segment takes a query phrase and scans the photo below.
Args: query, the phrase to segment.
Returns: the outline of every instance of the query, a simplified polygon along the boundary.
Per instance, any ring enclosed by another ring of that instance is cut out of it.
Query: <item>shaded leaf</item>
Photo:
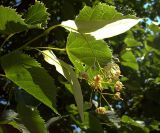
[[[38,1],[35,3],[35,4],[30,7],[24,17],[25,18],[25,22],[30,25],[36,25],[40,27],[41,27],[41,23],[43,25],[47,23],[47,20],[49,15],[46,10],[48,9],[44,6],[44,4]]]
[[[107,115],[106,113],[108,120],[109,118],[109,121],[113,123],[117,128],[120,128],[120,119],[114,110],[110,110],[112,111],[107,111]]]
[[[76,74],[71,68],[71,66],[69,71],[70,73],[70,82],[73,87],[73,92],[75,100],[77,104],[78,111],[79,111],[82,121],[83,121],[84,117],[83,112],[83,97],[81,89],[81,87],[78,80],[76,76]]]
[[[137,124],[139,123],[135,121],[131,118],[125,115],[123,115],[121,119],[122,122],[126,124],[127,127],[127,124],[131,126],[132,128],[131,132],[132,131],[134,130],[135,133],[140,133],[138,132],[145,133],[149,133],[149,129],[145,127],[144,126],[144,125]]]
[[[27,25],[21,17],[20,14],[19,16],[15,10],[8,7],[6,7],[0,6],[0,21],[1,19],[0,24],[0,33],[10,34],[20,32],[28,29]]]
[[[15,121],[11,121],[13,122],[7,123],[17,129],[21,132],[26,133],[30,133],[28,129],[22,124]]]
[[[85,132],[90,132],[103,133],[103,130],[101,124],[100,126],[100,121],[93,115],[91,113],[85,112],[84,115],[84,122],[82,123],[83,127],[87,128],[87,131]]]
[[[62,117],[63,116],[59,116],[57,117],[53,117],[49,119],[46,123],[46,127],[49,128],[49,126],[52,126],[50,125],[57,121],[61,119]]]
[[[4,133],[3,129],[0,125],[0,133]]]
[[[143,45],[142,44],[134,39],[132,38],[125,38],[124,43],[125,41],[125,45],[126,43],[128,47],[135,47]]]
[[[135,70],[138,70],[139,68],[138,64],[134,55],[132,52],[133,51],[126,51],[122,53],[121,56],[122,61],[121,62],[122,65],[129,67]]]
[[[46,129],[44,120],[41,118],[37,109],[33,107],[27,106],[25,104],[19,103],[17,107],[17,110],[22,121],[27,128],[31,133],[33,132],[34,133],[47,133],[47,129]]]
[[[56,113],[57,113],[55,106],[56,88],[54,84],[54,81],[50,75],[32,58],[27,55],[19,53],[13,53],[2,57],[1,60],[1,64],[5,72],[7,78],[14,82],[16,84],[30,94],[43,103],[49,107]]]
[[[0,124],[6,124],[12,121],[14,121],[15,118],[16,120],[17,114],[17,113],[12,110],[5,110],[0,116]]]

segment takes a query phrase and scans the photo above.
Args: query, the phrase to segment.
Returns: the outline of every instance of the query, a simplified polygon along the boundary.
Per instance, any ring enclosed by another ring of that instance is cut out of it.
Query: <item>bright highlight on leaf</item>
[[[72,20],[63,21],[61,24],[61,26],[72,32],[76,32],[78,31],[80,33],[89,34],[92,36],[94,36],[96,40],[105,39],[103,38],[108,38],[121,34],[125,32],[137,24],[141,19],[137,19],[136,17],[132,16],[125,16],[122,14],[116,11],[115,7],[100,3],[94,7],[93,8],[86,6],[81,10],[79,14],[75,20],[76,21]]]
[[[55,55],[51,50],[44,50],[43,52],[42,50],[43,57],[44,55],[44,60],[50,64],[55,66],[57,71],[61,74],[66,78],[65,74],[64,73],[60,62]]]
[[[109,38],[123,33],[127,31],[134,26],[141,20],[139,19],[124,19],[117,21],[107,25],[102,28],[90,33],[87,34],[90,34],[96,38],[96,40],[104,39],[105,38]]]
[[[86,34],[90,34],[91,36],[95,37],[96,40],[98,40],[112,37],[123,33],[127,31],[138,23],[141,19],[121,19],[123,20],[119,20],[112,23],[108,24],[101,28],[95,31],[88,33],[84,33]],[[63,21],[61,24],[63,27],[72,32],[77,32],[78,30],[78,28],[76,24],[73,20],[69,20],[67,21]]]
[[[77,32],[78,30],[78,28],[74,20],[69,20],[65,21],[62,21],[61,26],[63,26],[63,27],[71,32]]]

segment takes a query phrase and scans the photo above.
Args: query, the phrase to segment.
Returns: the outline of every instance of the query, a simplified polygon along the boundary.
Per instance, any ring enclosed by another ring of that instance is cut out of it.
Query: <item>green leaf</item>
[[[49,107],[56,113],[57,113],[56,109],[55,108],[56,88],[54,84],[54,80],[52,78],[36,61],[37,60],[35,60],[27,55],[19,53],[11,53],[13,54],[9,54],[1,58],[1,64],[5,72],[7,78],[14,82],[16,84],[30,94],[43,103]]]
[[[66,78],[65,74],[64,70],[65,71],[62,67],[60,62],[54,53],[50,50],[43,50],[42,53],[44,57],[44,60],[50,64],[55,66],[57,71],[58,72]]]
[[[84,35],[76,33],[70,33],[68,37],[66,49],[68,54],[69,58],[72,62],[74,65],[74,62],[79,61],[80,61],[89,66],[92,66],[98,63],[103,66],[107,64],[107,63],[111,61],[111,57],[112,55],[111,51],[108,46],[105,42],[106,41],[100,40],[96,40],[92,37],[89,35]]]
[[[36,3],[29,8],[27,12],[24,16],[25,20],[26,23],[33,26],[33,25],[41,27],[41,23],[43,25],[47,23],[47,21],[49,14],[48,15],[47,9],[44,4],[38,1]]]
[[[142,44],[134,39],[132,38],[125,38],[124,43],[125,41],[125,45],[126,43],[128,47],[135,47],[143,45]]]
[[[84,120],[83,107],[83,97],[81,89],[81,87],[78,80],[76,76],[76,74],[73,70],[71,66],[62,61],[60,61],[61,63],[62,69],[63,67],[65,74],[64,72],[65,76],[71,85],[74,97],[77,105],[78,111],[80,115],[82,121]]]
[[[71,66],[60,60],[55,56],[53,52],[49,50],[44,50],[46,51],[42,51],[42,53],[44,56],[45,61],[49,63],[50,64],[55,66],[57,71],[65,77],[69,82],[71,86],[72,92],[74,96],[77,106],[78,110],[82,120],[82,122],[84,118],[83,113],[83,97],[81,89],[81,87],[78,80],[76,76],[76,74],[73,70]]]
[[[7,123],[17,129],[21,132],[26,133],[30,133],[28,129],[22,124],[18,122],[14,121],[13,121],[9,123]],[[17,119],[17,121],[18,121],[18,120]]]
[[[66,83],[64,84],[67,90],[72,94],[73,94],[73,89],[71,84],[68,84]]]
[[[21,17],[20,14],[19,16],[15,10],[8,7],[6,7],[0,6],[0,33],[10,34],[20,32],[28,29],[27,25]]]
[[[0,125],[0,133],[4,133],[3,129]]]
[[[80,12],[78,16],[75,21],[78,28],[80,32],[85,33],[92,32],[103,27],[108,24],[124,18],[123,15],[115,10],[115,7],[111,6],[101,3],[99,3],[99,4],[92,8],[87,6],[84,7]]]
[[[27,106],[25,104],[21,103],[19,103],[17,107],[17,110],[21,119],[21,120],[27,128],[31,133],[47,133],[47,129],[46,129],[44,120],[43,120],[39,114],[39,113],[37,109],[33,107]]]
[[[100,126],[100,121],[93,115],[91,113],[85,112],[84,115],[84,123],[81,123],[84,125],[82,126],[86,128],[84,129],[89,128],[87,130],[88,132],[99,133],[103,133],[103,130],[101,124]]]
[[[46,123],[46,127],[49,128],[50,126],[51,125],[55,122],[63,118],[62,116],[57,116],[59,117],[53,117],[49,119]]]
[[[138,70],[139,68],[138,64],[134,55],[132,52],[133,51],[126,51],[122,53],[121,56],[122,61],[121,62],[122,65],[129,67],[135,70]]]
[[[83,97],[81,89],[81,87],[78,80],[76,76],[76,73],[72,70],[71,66],[69,69],[70,75],[70,80],[69,80],[73,88],[73,92],[75,100],[77,104],[77,107],[81,117],[82,121],[84,120],[83,109]]]
[[[99,4],[92,8],[87,6],[84,7],[80,12],[78,16],[75,21],[72,20],[64,21],[61,23],[62,27],[63,27],[71,31],[89,34],[93,36],[98,40],[106,38],[108,38],[121,34],[125,32],[137,24],[140,20],[133,16],[124,16],[120,13],[115,10],[115,7],[100,3]]]
[[[149,129],[145,127],[143,126],[145,125],[142,125],[135,121],[131,118],[125,115],[123,115],[121,119],[122,122],[125,123],[125,126],[130,125],[132,129],[132,131],[133,129],[135,133],[141,133],[139,132],[144,133],[149,133]]]
[[[112,122],[114,125],[115,126],[118,128],[120,128],[120,119],[114,110],[110,110],[112,111],[107,111],[107,114],[106,115],[110,122]]]
[[[13,120],[17,118],[17,113],[12,110],[5,110],[0,116],[0,124],[6,124],[12,121],[15,121]]]

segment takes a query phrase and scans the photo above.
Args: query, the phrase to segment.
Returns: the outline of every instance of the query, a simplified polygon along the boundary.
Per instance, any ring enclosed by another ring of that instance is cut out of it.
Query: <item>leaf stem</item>
[[[109,107],[111,110],[112,108],[108,102],[103,95],[103,94],[100,93],[102,97]]]
[[[116,94],[105,93],[102,93],[100,94],[107,95],[111,95],[112,96]]]
[[[0,49],[2,49],[5,44],[14,34],[10,34],[4,41],[1,46]]]
[[[59,26],[61,25],[60,24],[52,26],[46,30],[41,34],[38,36],[37,36],[31,40],[29,41],[19,48],[14,51],[16,51],[24,49],[25,47],[33,42],[38,39],[46,35],[52,30],[58,27]]]
[[[6,75],[0,74],[1,77],[6,77]]]
[[[47,49],[60,51],[66,51],[66,49],[64,47],[63,49],[59,48],[49,47],[30,47],[32,50],[32,48],[35,49],[35,48],[38,49]]]

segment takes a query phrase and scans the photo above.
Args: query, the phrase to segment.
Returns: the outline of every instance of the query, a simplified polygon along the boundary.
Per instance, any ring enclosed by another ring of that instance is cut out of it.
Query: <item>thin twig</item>
[[[36,40],[37,40],[42,37],[46,35],[52,30],[58,27],[59,26],[61,25],[59,24],[57,25],[52,26],[46,30],[41,34],[38,36],[37,36],[31,40],[29,41],[19,48],[14,51],[16,51],[24,49],[24,48]]]
[[[40,49],[47,49],[60,51],[66,51],[66,49],[64,47],[63,49],[59,48],[47,47],[28,47],[32,49],[32,48],[35,49],[33,48]]]
[[[0,49],[2,49],[5,44],[14,34],[10,34],[4,41],[1,46]]]

